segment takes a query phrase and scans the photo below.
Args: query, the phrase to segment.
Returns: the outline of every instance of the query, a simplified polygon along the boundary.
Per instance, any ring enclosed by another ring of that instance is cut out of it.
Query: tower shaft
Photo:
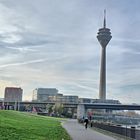
[[[107,99],[106,98],[106,47],[102,47],[101,54],[101,62],[100,73],[100,77],[99,92],[99,98],[103,100]]]

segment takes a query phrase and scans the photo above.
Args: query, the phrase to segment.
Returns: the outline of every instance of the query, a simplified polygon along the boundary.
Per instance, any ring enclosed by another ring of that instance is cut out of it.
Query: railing
[[[136,130],[136,128],[134,127],[129,128],[125,127],[123,127],[120,125],[114,125],[109,123],[97,122],[93,122],[93,127],[94,127],[108,131],[110,131],[110,132],[122,135],[136,140],[140,140],[140,130]]]
[[[136,140],[140,140],[140,130],[136,130],[136,138],[135,136]]]

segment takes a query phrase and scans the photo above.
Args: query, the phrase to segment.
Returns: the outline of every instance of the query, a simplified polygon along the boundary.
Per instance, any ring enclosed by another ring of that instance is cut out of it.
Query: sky
[[[57,88],[59,92],[65,95],[77,95],[82,98],[92,98],[99,99],[99,73],[100,63],[101,47],[96,37],[99,28],[103,27],[103,12],[106,8],[107,27],[111,29],[112,38],[107,47],[107,85],[106,89],[107,99],[119,100],[123,103],[135,103],[140,104],[140,44],[140,17],[139,19],[140,10],[139,6],[140,2],[139,0],[79,0],[0,0],[0,97],[4,98],[4,91],[5,87],[21,87],[23,90],[23,100],[31,100],[33,91],[36,88]]]

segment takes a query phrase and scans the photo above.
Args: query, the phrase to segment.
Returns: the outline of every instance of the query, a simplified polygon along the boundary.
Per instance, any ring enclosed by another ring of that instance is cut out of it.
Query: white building
[[[52,96],[56,96],[58,94],[58,90],[55,88],[38,88],[34,90],[33,91],[33,99],[31,100],[39,102],[44,102],[49,101],[50,97]]]

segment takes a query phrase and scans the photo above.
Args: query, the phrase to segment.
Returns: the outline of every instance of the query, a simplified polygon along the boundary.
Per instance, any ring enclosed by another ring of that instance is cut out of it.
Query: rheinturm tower
[[[99,92],[99,99],[106,100],[106,47],[109,42],[111,39],[112,38],[111,33],[109,28],[106,28],[106,12],[104,9],[104,15],[103,28],[100,28],[97,35],[97,38],[101,46],[101,57],[100,72],[100,77]]]

